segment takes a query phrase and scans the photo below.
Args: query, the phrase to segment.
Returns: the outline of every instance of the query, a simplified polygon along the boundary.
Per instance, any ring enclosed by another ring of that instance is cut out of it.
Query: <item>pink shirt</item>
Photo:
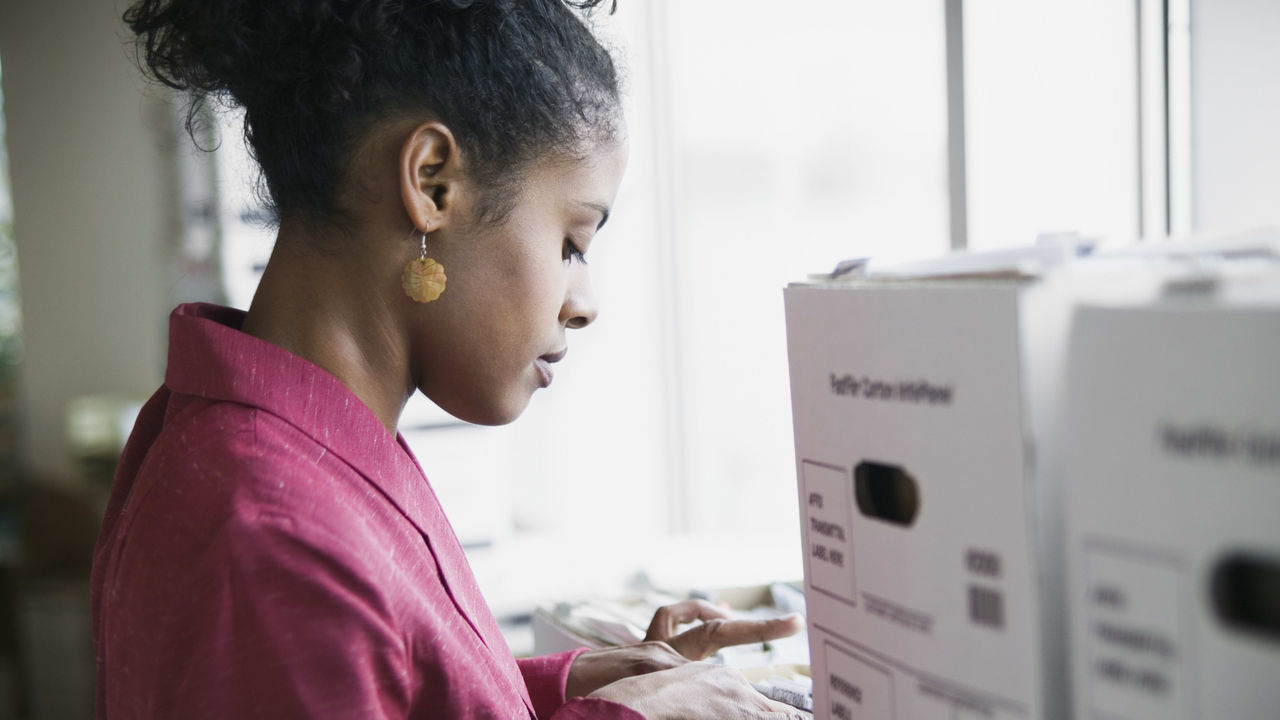
[[[458,541],[433,492],[402,438],[390,435],[370,410],[334,377],[308,361],[238,330],[243,312],[199,304],[179,306],[171,316],[169,357],[165,383],[143,408],[120,463],[96,550],[92,579],[99,718],[460,718],[640,719],[638,712],[599,699],[564,700],[565,681],[576,652],[516,661],[482,597]]]

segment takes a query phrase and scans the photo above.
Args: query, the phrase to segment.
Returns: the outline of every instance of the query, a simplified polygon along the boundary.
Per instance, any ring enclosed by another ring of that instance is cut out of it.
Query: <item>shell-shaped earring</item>
[[[402,276],[402,288],[409,297],[418,303],[427,303],[438,299],[445,289],[447,279],[442,265],[433,259],[426,256],[426,233],[421,233],[420,257],[411,261],[405,266]]]

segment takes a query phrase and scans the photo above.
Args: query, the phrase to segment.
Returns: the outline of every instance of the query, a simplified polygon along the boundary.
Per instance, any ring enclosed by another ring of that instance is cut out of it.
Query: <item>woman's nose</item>
[[[560,319],[567,328],[576,329],[584,328],[595,320],[597,313],[596,301],[588,273],[584,269],[575,274],[575,279],[570,284],[561,311]]]

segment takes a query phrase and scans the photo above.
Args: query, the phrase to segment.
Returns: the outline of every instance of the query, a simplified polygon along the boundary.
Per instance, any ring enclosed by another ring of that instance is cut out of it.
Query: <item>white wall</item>
[[[122,43],[124,30],[116,3],[99,0],[3,0],[0,4],[0,51],[26,350],[20,387],[28,418],[22,443],[27,464],[40,474],[68,474],[63,408],[70,397],[84,393],[115,392],[147,395],[161,382],[167,303],[161,251],[166,213],[162,195],[166,168],[155,138],[167,120],[157,98],[143,99],[141,78]]]
[[[1266,225],[1280,226],[1280,50],[1276,49],[1280,33],[1280,4],[1274,0],[1193,0],[1191,4],[1192,199],[1192,225],[1197,232],[1228,232]]]

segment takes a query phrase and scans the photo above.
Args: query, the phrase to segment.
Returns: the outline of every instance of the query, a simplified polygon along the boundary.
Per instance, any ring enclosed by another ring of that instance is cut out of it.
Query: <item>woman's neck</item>
[[[395,434],[401,410],[414,388],[408,379],[408,352],[390,307],[386,307],[380,287],[383,273],[367,256],[378,254],[374,248],[364,248],[366,258],[350,250],[352,238],[335,238],[332,251],[312,233],[282,222],[277,241],[242,328],[244,332],[284,348],[330,372],[370,408],[390,433]]]

